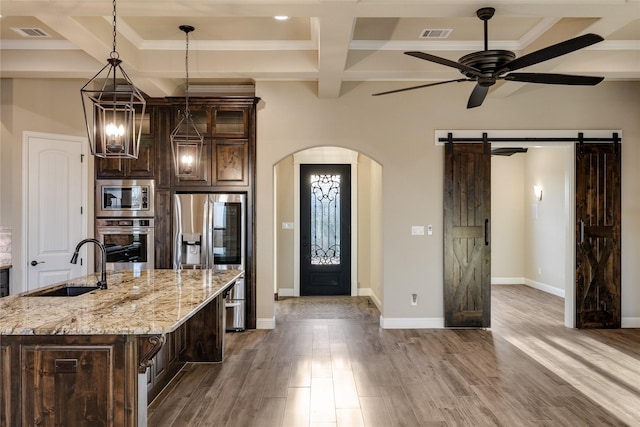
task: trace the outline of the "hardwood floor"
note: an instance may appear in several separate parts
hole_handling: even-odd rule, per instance
[[[149,426],[281,426],[285,427],[316,426],[605,426],[640,425],[640,329],[574,331],[563,326],[563,303],[560,298],[523,286],[494,286],[492,292],[492,328],[488,330],[459,329],[383,330],[379,328],[379,311],[364,297],[313,297],[284,299],[276,303],[277,329],[227,334],[226,362],[220,364],[189,364],[149,407]]]

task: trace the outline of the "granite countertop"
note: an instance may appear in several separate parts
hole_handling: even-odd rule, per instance
[[[25,292],[0,299],[0,335],[144,335],[170,333],[191,317],[200,309],[230,286],[243,272],[239,270],[146,270],[135,272],[122,270],[111,272],[107,274],[108,290],[98,289],[82,295],[71,297],[53,297],[27,296],[37,291]],[[68,283],[90,286],[96,284],[96,276],[92,274],[85,277],[69,280]],[[47,287],[51,289],[63,286],[59,284]]]
[[[0,270],[9,269],[13,266],[10,264],[0,264]]]

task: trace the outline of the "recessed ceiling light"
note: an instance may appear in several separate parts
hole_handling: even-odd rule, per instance
[[[289,18],[289,16],[283,15],[276,15],[278,16],[274,16],[274,19],[282,21],[288,20]]]

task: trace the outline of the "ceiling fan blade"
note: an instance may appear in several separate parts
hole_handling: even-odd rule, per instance
[[[589,85],[591,86],[599,84],[605,77],[557,74],[539,73],[510,73],[503,78],[504,80],[521,82],[534,83],[564,85]]]
[[[551,46],[538,50],[515,59],[494,73],[495,77],[505,72],[519,69],[558,57],[586,47],[604,40],[600,35],[590,33],[571,39],[567,40]]]
[[[472,92],[468,101],[467,108],[472,108],[480,106],[483,102],[489,90],[489,86],[482,86],[477,83]]]
[[[372,94],[372,96],[377,96],[395,93],[407,91],[432,86],[440,85],[453,82],[472,81],[474,80],[462,78],[460,79],[450,80],[427,84],[416,86],[399,89],[388,91]]]
[[[491,150],[491,154],[493,155],[510,156],[517,153],[526,153],[529,149],[525,147],[500,147],[498,148],[494,148]]]
[[[451,67],[468,73],[479,77],[482,76],[481,71],[472,67],[444,58],[422,52],[418,51],[410,51],[408,52],[403,52],[407,55],[432,62]]]

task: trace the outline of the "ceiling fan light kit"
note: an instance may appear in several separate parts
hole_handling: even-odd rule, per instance
[[[455,82],[471,81],[476,83],[467,103],[467,108],[473,108],[482,105],[490,88],[499,80],[513,81],[527,83],[566,85],[584,85],[591,86],[600,83],[605,77],[571,75],[548,73],[512,73],[514,71],[567,54],[604,40],[600,35],[590,33],[582,35],[530,53],[518,58],[515,53],[507,50],[488,50],[488,22],[494,15],[495,9],[491,7],[486,7],[477,10],[476,14],[484,24],[484,50],[470,53],[460,58],[457,62],[441,57],[418,51],[405,52],[406,55],[457,69],[466,77],[377,93],[372,96],[384,95]]]

